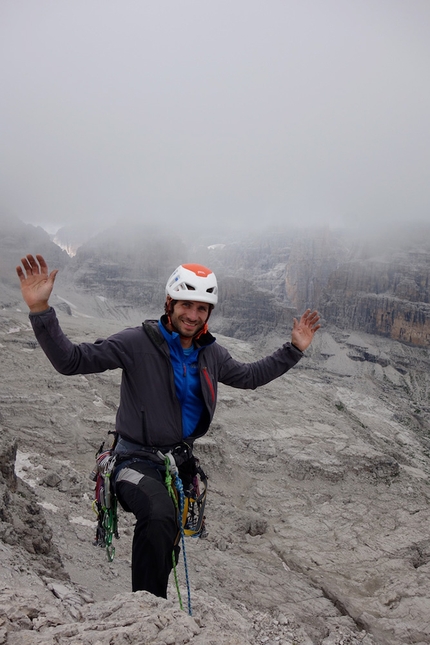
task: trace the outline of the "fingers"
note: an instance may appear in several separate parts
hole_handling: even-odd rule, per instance
[[[21,262],[27,275],[32,275],[32,273],[33,273],[31,264],[29,258],[32,258],[34,262],[34,260],[33,256],[27,256],[23,258],[21,258]]]
[[[301,315],[300,319],[300,323],[296,318],[293,318],[293,323],[294,327],[302,323],[304,323],[311,326],[317,323],[320,319],[319,313],[315,310],[311,312],[311,311],[312,310],[308,309]]]
[[[303,322],[304,322],[312,328],[316,326],[320,319],[320,317],[317,311],[310,312],[310,310],[307,310],[303,316],[302,318]]]
[[[43,256],[39,254],[36,254],[36,257],[39,263],[41,270],[42,273],[48,273],[48,267],[46,262]]]
[[[310,321],[309,325],[312,330],[312,331],[316,332],[321,326],[319,323],[319,317],[315,319],[311,321]]]
[[[34,255],[29,254],[23,258],[21,258],[21,262],[27,275],[27,276],[40,273],[39,272],[39,267],[36,261],[33,256]]]
[[[16,267],[17,274],[21,281],[28,277],[33,275],[46,274],[48,273],[48,267],[42,255],[36,255],[37,261],[32,254],[27,254],[25,257],[21,258],[22,268],[21,266]],[[25,275],[22,269],[23,266],[25,271]]]
[[[295,317],[293,320],[293,330],[300,330],[304,331],[307,329],[313,334],[322,326],[319,324],[320,316],[316,310],[312,311],[308,308],[302,315],[299,322]]]
[[[308,308],[301,317],[307,319],[311,320],[317,318],[319,318],[319,315],[317,311],[315,310],[311,312],[310,308],[309,310]]]

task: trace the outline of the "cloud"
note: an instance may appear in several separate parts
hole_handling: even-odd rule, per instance
[[[20,0],[3,0],[0,24],[3,99],[0,106],[2,137],[0,184],[5,210],[31,222],[55,226],[76,222],[98,221],[108,223],[124,218],[162,222],[166,226],[191,226],[206,220],[247,226],[252,222],[316,223],[383,222],[429,219],[430,91],[427,81],[430,70],[430,4],[416,0],[406,4],[397,0],[354,3],[274,0],[270,4],[255,0],[209,3],[186,0],[179,4],[164,0],[154,3],[132,0],[126,3],[76,0],[72,3]]]

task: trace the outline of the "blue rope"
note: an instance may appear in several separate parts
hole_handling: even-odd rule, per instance
[[[185,545],[185,534],[182,520],[183,516],[184,508],[184,493],[182,481],[179,476],[177,471],[175,474],[175,484],[179,497],[179,515],[180,521],[181,539],[183,555],[184,563],[184,567],[187,587],[188,603],[188,613],[191,617],[192,615],[191,598],[189,576],[188,573],[188,568]]]
[[[185,535],[183,523],[184,505],[184,494],[182,481],[179,476],[177,468],[175,466],[175,485],[177,496],[174,493],[172,485],[172,479],[170,467],[171,463],[169,457],[165,455],[165,483],[170,496],[171,496],[177,510],[179,517],[179,522],[183,556],[188,598],[188,612],[191,617],[192,615],[190,585],[189,579],[185,545]],[[179,602],[181,609],[183,609],[181,596],[177,577],[175,555],[173,551],[172,556],[175,579]],[[179,505],[178,502],[177,495],[179,498]]]

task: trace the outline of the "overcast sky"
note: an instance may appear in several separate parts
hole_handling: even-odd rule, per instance
[[[160,222],[182,231],[200,221],[286,223],[362,223],[365,227],[402,220],[430,221],[430,0],[220,0],[0,0],[0,167],[1,211],[53,229],[67,223],[131,218]]]

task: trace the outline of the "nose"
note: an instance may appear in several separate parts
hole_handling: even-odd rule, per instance
[[[187,311],[187,318],[190,320],[195,321],[198,317],[198,311],[196,306],[191,306]]]

